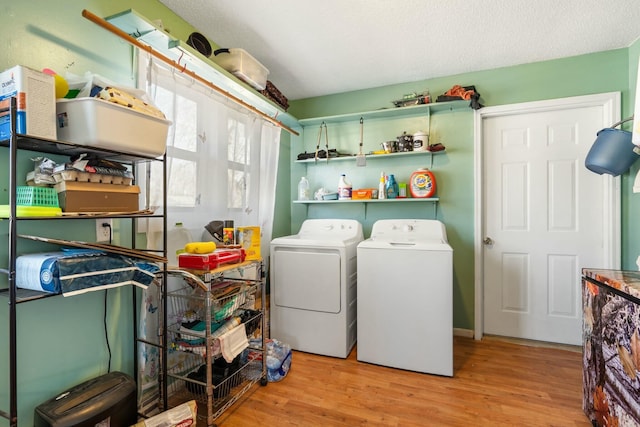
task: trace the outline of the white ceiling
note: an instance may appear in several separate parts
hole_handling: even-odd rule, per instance
[[[588,53],[627,47],[640,37],[640,0],[287,0],[159,0],[220,47],[243,48],[270,70],[268,79],[290,100],[428,79]]]

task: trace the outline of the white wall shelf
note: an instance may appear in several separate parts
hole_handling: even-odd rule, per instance
[[[418,151],[400,152],[380,154],[365,154],[366,160],[375,159],[388,158],[411,156],[431,156],[439,154],[443,154],[447,151],[444,150],[434,152],[426,151]],[[298,163],[327,163],[327,158],[320,158],[316,159],[312,158],[311,159],[297,160],[294,162]],[[356,155],[350,155],[346,156],[335,157],[329,158],[328,162],[340,161],[344,161],[349,160],[353,161],[356,159]]]
[[[429,115],[436,112],[460,110],[469,109],[469,101],[460,100],[462,101],[454,101],[424,104],[404,107],[386,108],[377,110],[336,115],[303,119],[298,120],[301,126],[308,126],[319,125],[323,122],[328,123],[336,123],[353,121],[357,121],[362,117],[364,120],[400,117],[405,117],[413,115]]]
[[[435,203],[439,201],[439,198],[397,198],[393,199],[380,199],[338,200],[310,200],[306,201],[298,200],[293,201],[294,204],[340,204],[363,203],[367,204],[370,203],[401,203],[424,202],[430,202]]]
[[[306,201],[296,200],[292,202],[295,204],[305,205],[308,211],[310,205],[330,205],[335,208],[337,204],[344,206],[358,204],[363,206],[363,212],[365,219],[367,216],[367,208],[369,205],[382,204],[416,203],[431,203],[433,207],[433,218],[437,218],[437,206],[440,199],[436,197],[434,198],[406,198],[384,199],[373,199],[351,200],[310,200]]]

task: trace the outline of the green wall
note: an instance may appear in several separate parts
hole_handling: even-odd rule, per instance
[[[112,354],[111,369],[133,374],[133,314],[131,286],[66,298],[58,296],[18,305],[18,417],[20,426],[32,426],[34,407],[69,387],[93,377],[106,373],[109,358],[105,338],[105,323]],[[194,30],[156,0],[125,1],[121,0],[87,0],[82,2],[59,0],[4,1],[0,6],[0,25],[3,37],[3,47],[0,51],[0,71],[20,64],[34,69],[51,68],[63,76],[67,71],[81,76],[87,71],[99,74],[123,85],[135,86],[135,76],[132,64],[133,47],[81,16],[83,8],[103,18],[132,8],[152,19],[160,18],[174,34],[184,38]],[[63,220],[43,223],[21,222],[19,232],[80,240],[95,239],[95,221],[73,221]],[[0,390],[0,410],[9,411],[8,394],[9,390],[8,321],[7,299],[3,295],[0,299]],[[0,221],[0,259],[7,259],[8,221]],[[22,152],[18,164],[18,176],[24,176],[33,165],[30,159],[35,154]],[[0,204],[7,204],[7,174],[0,174]],[[55,249],[51,247],[20,242],[21,253]],[[0,150],[0,164],[6,165],[7,150]],[[127,235],[125,225],[116,221],[115,228],[122,227],[122,234]],[[6,288],[7,278],[4,274],[0,276],[0,284]],[[0,419],[0,425],[9,425],[5,419]],[[0,268],[8,266],[2,261]],[[106,317],[104,321],[106,296]]]
[[[432,118],[431,130],[447,148],[447,154],[434,157],[433,168],[438,180],[438,194],[442,199],[434,213],[432,206],[419,204],[408,206],[401,212],[375,208],[364,213],[360,210],[310,210],[291,204],[300,174],[308,172],[293,162],[298,153],[315,146],[313,140],[316,129],[307,130],[297,137],[283,133],[278,174],[274,237],[295,232],[306,215],[314,217],[343,216],[363,220],[367,234],[376,218],[396,216],[436,217],[447,223],[449,237],[455,252],[454,327],[473,329],[473,113],[469,111],[436,113]],[[156,0],[86,0],[82,2],[59,0],[31,0],[27,2],[4,2],[0,7],[0,24],[3,28],[4,46],[0,53],[0,70],[19,64],[36,69],[51,68],[62,74],[68,71],[80,75],[89,70],[125,85],[134,85],[133,50],[129,45],[81,16],[83,7],[102,18],[132,8],[151,19],[162,19],[166,29],[183,40],[195,30]],[[392,107],[391,101],[406,93],[428,89],[435,96],[455,84],[475,84],[487,106],[620,90],[623,101],[623,116],[631,113],[640,42],[630,48],[577,57],[390,86],[291,102],[289,113],[298,118],[330,115]],[[18,339],[19,417],[21,426],[32,425],[33,407],[51,396],[77,383],[106,372],[108,359],[103,322],[105,292],[97,292],[71,298],[55,297],[18,306]],[[112,352],[111,369],[132,373],[133,359],[131,290],[127,288],[108,291],[106,324]],[[638,217],[640,206],[630,191],[638,166],[623,177],[623,266],[635,269],[635,259],[640,250],[634,218]],[[58,221],[25,225],[24,231],[65,238],[93,239],[94,222]],[[369,186],[382,169],[403,179],[421,164],[395,161],[381,163],[371,159],[365,168],[346,170],[355,185]],[[373,122],[365,124],[365,151],[373,150],[384,138],[397,136],[402,130],[413,131],[423,128],[425,122],[416,117],[393,122],[389,127]],[[331,146],[355,152],[358,132],[348,127],[332,137],[335,128],[329,126]],[[8,352],[5,344],[0,352],[0,410],[8,410]],[[345,166],[331,164],[315,172],[314,185],[334,186]],[[26,173],[31,164],[27,152],[19,160],[19,174]],[[6,203],[7,177],[0,175],[0,203]],[[0,242],[7,239],[7,224],[0,221]],[[7,343],[8,329],[0,327],[0,342]],[[7,304],[0,304],[0,319],[7,319]],[[6,258],[6,245],[0,245],[0,259]],[[40,246],[27,245],[24,252],[40,250]],[[0,162],[6,162],[6,154],[0,150]]]
[[[640,162],[636,162],[631,168],[630,171],[622,176],[622,252],[623,268],[631,270],[637,270],[636,260],[640,253],[640,225],[637,220],[640,216],[640,194],[633,194],[632,189],[636,175],[640,169]],[[640,56],[640,38],[628,50],[628,78],[629,96],[623,98],[623,108],[622,117],[625,118],[634,114],[635,96],[637,89],[636,85],[637,81],[638,63]],[[626,130],[632,130],[628,126]]]
[[[637,42],[631,49],[621,49],[574,57],[503,68],[307,99],[292,102],[289,112],[299,119],[351,113],[392,107],[391,101],[407,93],[429,90],[432,96],[441,94],[454,85],[475,85],[485,107],[614,91],[622,92],[623,115],[629,114],[633,101],[630,75],[635,77],[639,47]],[[451,113],[436,113],[431,118],[431,129],[438,141],[446,146],[447,154],[434,157],[433,170],[436,175],[440,200],[436,217],[446,224],[450,242],[454,250],[454,328],[474,329],[474,261],[473,242],[474,230],[473,127],[474,113],[470,110]],[[311,189],[326,185],[335,189],[340,172],[348,174],[355,187],[374,186],[381,170],[395,174],[403,180],[418,166],[404,161],[368,161],[366,168],[346,167],[344,163],[307,168],[293,162],[299,152],[313,151],[315,145],[313,133],[317,133],[317,129],[306,129],[301,136],[292,139],[289,159],[281,159],[281,168],[289,161],[291,168],[290,195],[295,198],[297,182],[302,174],[311,175]],[[428,209],[417,209],[414,204],[394,205],[393,211],[369,208],[365,212],[356,208],[330,205],[305,209],[299,205],[278,206],[279,211],[291,210],[291,232],[295,233],[305,217],[341,217],[358,219],[365,225],[365,237],[375,219],[391,217],[409,217],[429,218],[434,216]],[[631,219],[640,208],[630,192],[635,174],[627,173],[623,178],[623,267],[635,269],[635,259],[640,249],[633,236],[638,234],[637,227]],[[365,129],[373,129],[365,135],[365,152],[378,148],[380,142],[401,134],[403,129],[414,133],[425,123],[407,121],[403,123],[365,124]],[[330,145],[352,153],[356,152],[358,122],[350,123],[350,129],[329,123],[329,131],[334,137]]]

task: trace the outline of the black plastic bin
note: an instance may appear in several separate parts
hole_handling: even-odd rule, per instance
[[[136,386],[134,380],[129,376],[121,372],[112,372],[79,384],[36,407],[34,415],[34,427],[93,427],[103,422],[111,426],[129,426],[137,423],[136,392]]]

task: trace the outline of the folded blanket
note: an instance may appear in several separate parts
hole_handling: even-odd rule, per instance
[[[66,296],[130,284],[145,288],[152,283],[159,268],[154,264],[139,261],[128,257],[107,254],[101,251],[85,250],[64,250],[57,252],[37,253],[18,256],[16,260],[16,285],[21,288],[54,293],[61,293]]]

